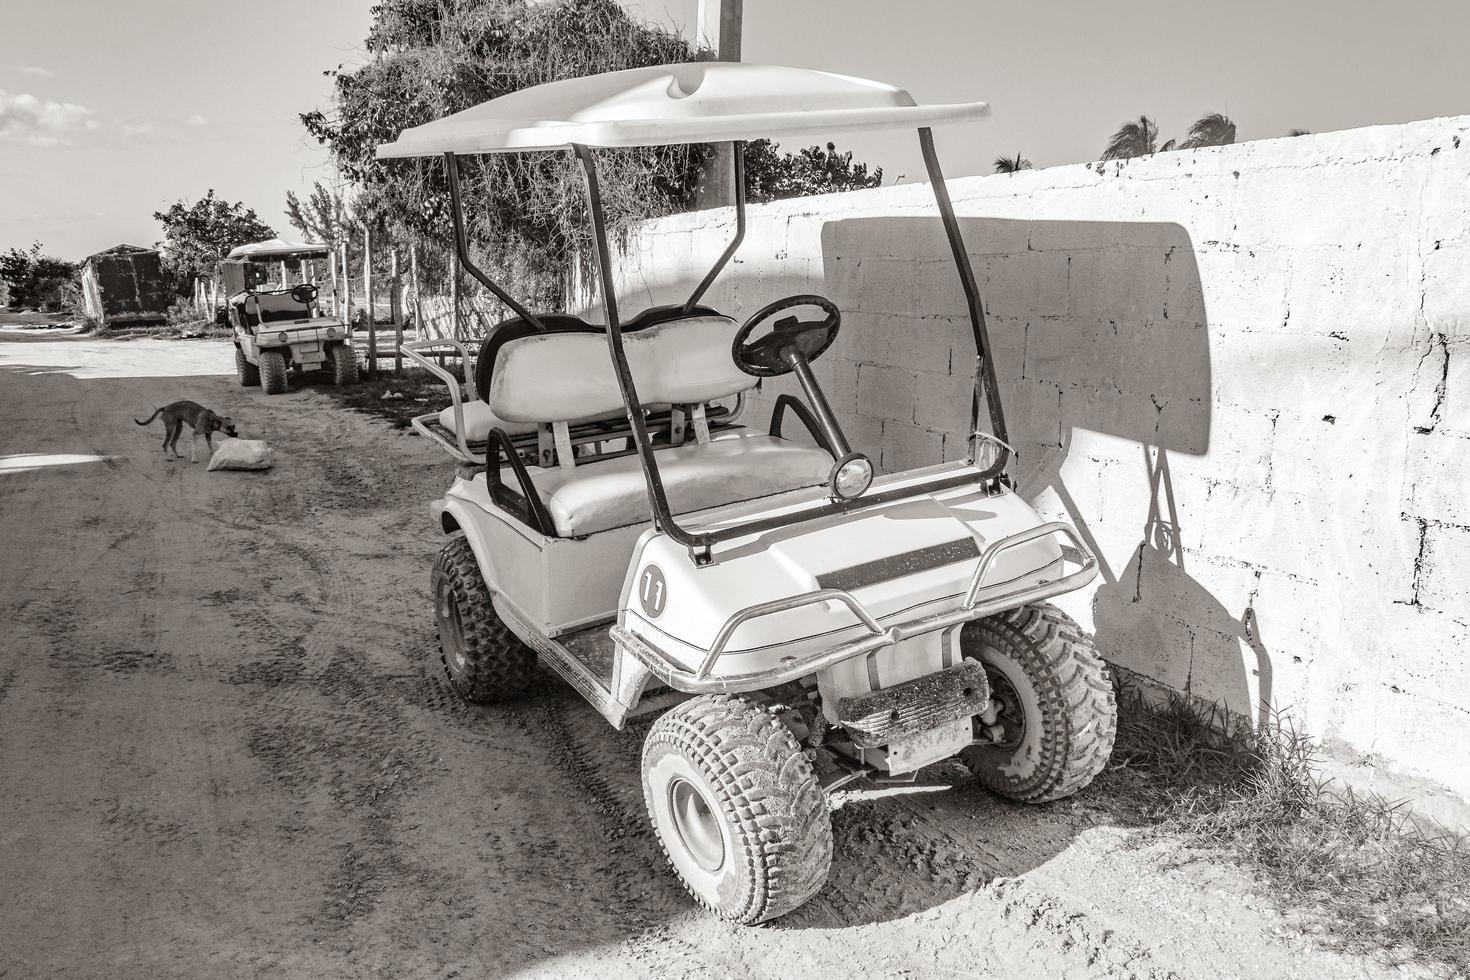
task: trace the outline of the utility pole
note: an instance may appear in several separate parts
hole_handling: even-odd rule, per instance
[[[697,15],[695,45],[706,51],[708,60],[724,62],[738,62],[742,60],[743,0],[699,0]],[[732,147],[726,143],[715,144],[714,154],[706,169],[703,187],[696,200],[697,209],[707,209],[733,205],[732,189],[734,168]]]

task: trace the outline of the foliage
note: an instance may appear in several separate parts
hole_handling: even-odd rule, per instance
[[[77,264],[44,254],[42,243],[34,242],[29,249],[12,248],[0,255],[0,281],[6,288],[9,309],[37,309],[48,312],[74,309],[81,303],[78,284],[79,270]]]
[[[317,180],[305,202],[293,192],[287,191],[287,216],[291,224],[309,241],[331,244],[347,240],[355,230],[356,220],[340,189],[328,188]]]
[[[1159,132],[1157,124],[1147,116],[1140,116],[1138,120],[1126,123],[1117,130],[1106,147],[1100,159],[1105,160],[1122,160],[1156,153]]]
[[[1291,137],[1296,137],[1300,136],[1311,135],[1311,131],[1309,130],[1298,128],[1294,128],[1288,131],[1287,135]]]
[[[340,174],[356,186],[358,211],[381,221],[390,231],[429,241],[446,242],[451,218],[444,164],[438,160],[375,160],[375,147],[396,138],[401,131],[533,85],[602,72],[694,60],[699,54],[674,32],[633,20],[617,0],[380,0],[365,45],[372,56],[364,66],[327,72],[335,80],[331,107],[300,116],[307,131],[327,147]],[[560,302],[569,256],[586,256],[589,233],[581,170],[568,152],[465,157],[460,161],[468,236],[481,252],[481,261],[534,305]],[[705,145],[597,151],[603,208],[615,236],[639,220],[686,208],[698,188],[711,149]],[[773,145],[753,145],[746,168],[761,198],[871,186],[882,176],[831,147],[778,156]]]
[[[167,209],[152,216],[163,225],[164,239],[159,244],[166,254],[168,267],[176,276],[182,292],[187,292],[189,282],[195,277],[214,276],[218,262],[232,249],[241,245],[274,237],[277,232],[260,220],[255,211],[238,202],[230,203],[218,198],[212,187],[204,197],[191,205],[179,200]]]
[[[1127,122],[1114,133],[1100,158],[1105,161],[1127,159],[1180,149],[1186,149],[1233,144],[1236,137],[1236,125],[1230,118],[1219,113],[1207,113],[1192,124],[1188,136],[1181,142],[1171,138],[1159,146],[1158,142],[1159,130],[1156,122],[1147,116],[1140,116],[1138,120]]]
[[[1033,169],[1033,165],[1031,161],[1025,158],[1018,152],[1014,157],[997,156],[993,162],[994,172],[998,174],[1007,173],[1013,173]]]
[[[1194,122],[1190,128],[1188,137],[1179,145],[1180,149],[1190,149],[1202,147],[1227,145],[1235,143],[1236,133],[1236,125],[1232,120],[1220,113],[1209,113]]]
[[[804,148],[795,154],[779,154],[779,145],[767,139],[749,141],[745,149],[745,182],[748,202],[759,203],[795,197],[875,188],[881,185],[883,173],[881,166],[870,170],[867,164],[852,164],[852,151],[840,153],[831,141],[825,147],[813,146]]]
[[[1275,715],[1254,726],[1220,709],[1174,693],[1158,704],[1130,685],[1120,694],[1117,742],[1105,782],[1131,783],[1156,833],[1181,839],[1195,849],[1191,857],[1244,865],[1266,880],[1274,897],[1296,908],[1328,943],[1357,952],[1390,951],[1394,956],[1446,964],[1459,976],[1470,966],[1470,840],[1419,824],[1399,804],[1334,786],[1320,777],[1316,743]]]

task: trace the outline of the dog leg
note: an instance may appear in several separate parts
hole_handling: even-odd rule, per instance
[[[197,444],[198,432],[196,430],[191,433],[191,451],[190,462],[197,464]]]
[[[174,436],[174,432],[172,424],[166,420],[165,425],[165,431],[163,439],[163,449],[165,461],[170,461],[172,457],[170,446],[170,439]]]

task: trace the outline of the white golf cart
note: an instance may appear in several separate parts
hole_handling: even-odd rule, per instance
[[[630,717],[667,708],[646,735],[642,780],[650,817],[673,868],[696,898],[727,918],[748,924],[784,915],[813,896],[825,881],[833,851],[826,792],[856,777],[902,782],[927,765],[955,756],[995,792],[1021,801],[1052,801],[1085,787],[1108,760],[1116,717],[1109,674],[1086,634],[1044,599],[1084,586],[1096,576],[1096,561],[1069,525],[1045,522],[1009,487],[1004,425],[981,305],[928,127],[983,116],[985,104],[918,106],[906,92],[874,82],[799,69],[698,62],[632,70],[539,85],[405,132],[378,157],[445,157],[460,263],[516,314],[490,331],[471,373],[467,350],[446,340],[409,343],[402,350],[449,385],[450,407],[413,423],[464,465],[432,513],[448,539],[433,570],[432,585],[445,668],[453,688],[471,702],[511,700],[532,685],[538,655],[620,729]],[[907,126],[916,129],[968,306],[978,357],[969,460],[876,477],[868,457],[850,445],[809,366],[837,337],[842,314],[830,300],[809,294],[776,299],[741,323],[699,301],[738,247],[745,228],[741,140],[765,135]],[[685,303],[619,314],[593,148],[724,141],[733,143],[735,237]],[[466,244],[457,154],[572,150],[584,168],[605,322],[526,309],[475,265]],[[742,398],[761,378],[792,373],[805,397],[782,396],[764,430],[740,425]],[[428,355],[442,344],[458,347],[473,398]],[[786,409],[808,430],[800,440],[783,434]],[[990,431],[977,424],[982,391]]]
[[[326,259],[330,253],[328,245],[284,242],[278,239],[240,246],[230,252],[220,267],[226,293],[228,316],[233,332],[237,376],[242,387],[261,386],[268,396],[287,392],[287,367],[300,372],[328,369],[337,385],[352,384],[359,378],[356,357],[352,344],[350,326],[337,317],[320,315],[318,286],[306,281],[287,286],[287,263],[303,263]],[[272,269],[279,269],[280,282],[271,282]]]

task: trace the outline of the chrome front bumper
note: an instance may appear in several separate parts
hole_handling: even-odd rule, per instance
[[[687,669],[621,625],[612,627],[609,634],[623,650],[634,655],[658,679],[676,690],[692,693],[735,693],[772,687],[820,672],[846,660],[872,652],[913,637],[985,617],[1082,588],[1096,578],[1099,563],[1070,525],[1056,521],[1002,538],[987,547],[981,555],[960,608],[883,626],[850,592],[838,589],[822,589],[747,607],[729,617],[695,670]],[[741,674],[712,676],[712,672],[738,626],[750,620],[803,606],[833,601],[843,603],[867,630],[867,634],[772,669]],[[1072,546],[1072,557],[1063,548],[1063,559],[1079,566],[1076,570],[1051,581],[990,594],[984,580],[999,553],[1056,533],[1064,536]]]

